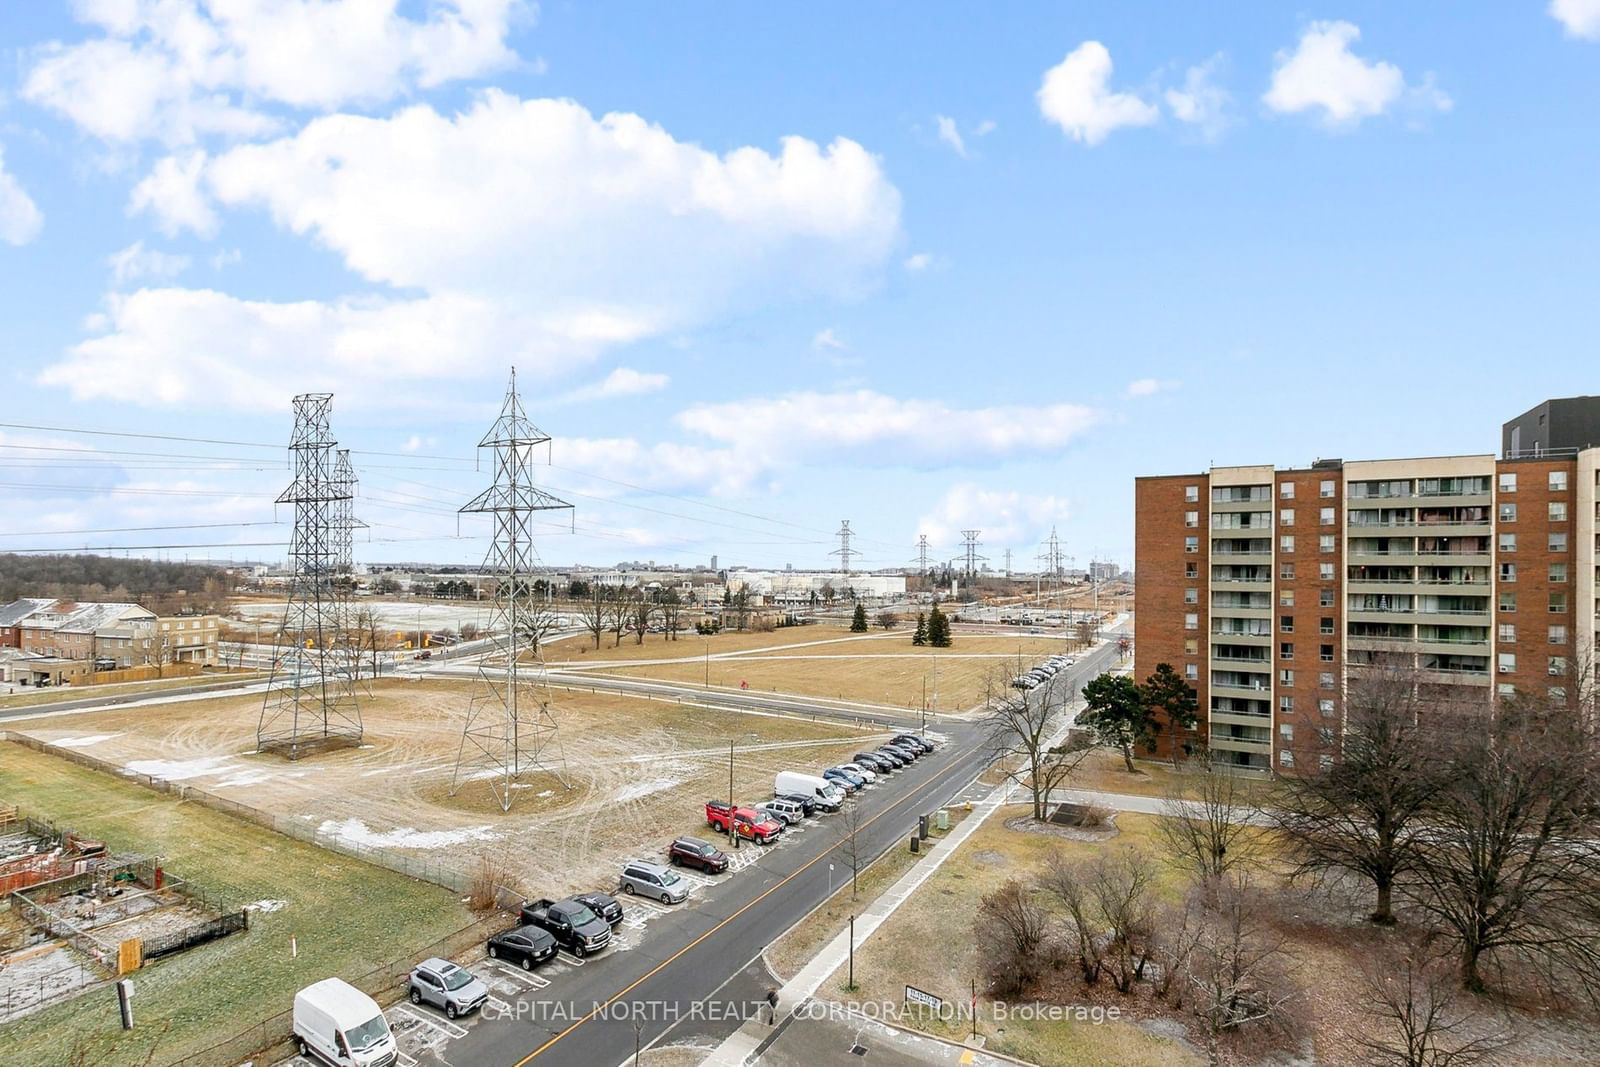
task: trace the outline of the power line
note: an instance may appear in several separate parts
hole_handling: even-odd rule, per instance
[[[0,533],[0,537],[49,536],[73,536],[87,534],[96,534],[130,532],[144,532],[272,526],[285,525],[278,522],[241,522],[234,523],[185,524],[135,527],[42,531]]]

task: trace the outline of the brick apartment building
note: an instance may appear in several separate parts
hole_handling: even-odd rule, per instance
[[[219,618],[215,615],[192,615],[161,617],[139,605],[128,603],[90,603],[51,598],[26,598],[0,606],[0,648],[14,648],[33,656],[73,660],[93,660],[110,669],[184,663],[214,666],[219,662]]]
[[[1597,589],[1597,503],[1600,499],[1600,396],[1549,400],[1502,427],[1502,454],[1359,461],[1321,460],[1305,468],[1279,469],[1271,465],[1215,467],[1201,473],[1136,479],[1136,665],[1141,679],[1166,661],[1195,685],[1201,711],[1199,731],[1214,759],[1249,772],[1327,766],[1337,758],[1343,723],[1342,693],[1351,675],[1378,663],[1415,668],[1437,698],[1489,701],[1518,692],[1570,700],[1574,665],[1593,663],[1600,617]]]

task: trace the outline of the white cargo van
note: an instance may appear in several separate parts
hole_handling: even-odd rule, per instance
[[[296,993],[293,1006],[293,1032],[301,1054],[338,1067],[391,1067],[398,1062],[398,1050],[383,1013],[370,997],[338,978],[327,978]]]
[[[842,803],[844,795],[843,790],[818,775],[784,771],[775,775],[774,795],[784,795],[797,794],[814,799],[818,806],[836,811]]]

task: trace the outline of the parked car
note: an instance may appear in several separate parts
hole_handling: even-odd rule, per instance
[[[869,785],[875,782],[878,776],[875,770],[857,761],[840,765],[842,769],[861,777]]]
[[[725,833],[732,827],[732,831],[745,838],[761,844],[771,843],[782,831],[783,824],[751,808],[735,807],[724,801],[708,800],[705,806],[705,814],[708,825]]]
[[[610,925],[614,927],[622,922],[624,915],[623,907],[617,899],[609,894],[601,892],[576,893],[572,898],[586,905]]]
[[[920,754],[914,750],[904,745],[892,742],[888,742],[883,747],[888,750],[899,756],[908,764],[914,762]]]
[[[572,898],[567,898],[559,902],[544,899],[522,904],[521,917],[524,924],[538,926],[551,934],[559,944],[580,958],[604,949],[611,939],[611,926],[584,903]]]
[[[391,1067],[398,1062],[398,1050],[383,1013],[370,997],[338,978],[328,978],[301,989],[294,997],[292,1017],[292,1030],[300,1055],[334,1064],[349,1064],[355,1067]]]
[[[808,817],[816,814],[816,800],[814,796],[797,793],[776,793],[775,799],[788,801],[800,805],[804,815]]]
[[[880,774],[888,774],[893,768],[889,761],[879,754],[867,752],[858,752],[851,758],[857,765],[867,767]]]
[[[657,900],[664,904],[682,902],[688,896],[689,882],[669,867],[643,861],[631,861],[624,866],[621,876],[621,891],[630,895],[636,894]]]
[[[885,747],[881,747],[874,752],[880,758],[886,761],[896,770],[903,768],[907,762],[904,758],[891,751]]]
[[[902,734],[893,738],[893,742],[912,745],[924,753],[931,753],[934,749],[934,745],[925,739],[913,734]]]
[[[722,873],[728,869],[729,862],[726,854],[708,842],[692,837],[681,837],[674,840],[668,848],[668,859],[674,866],[690,866],[709,873]]]
[[[548,931],[534,925],[525,925],[493,935],[489,938],[486,946],[487,954],[491,959],[502,959],[515,964],[526,970],[556,955],[558,950],[557,942]]]
[[[828,780],[818,775],[801,772],[785,771],[775,775],[774,793],[778,795],[794,793],[812,797],[818,808],[825,811],[837,811],[843,800],[843,790],[831,785]]]
[[[805,817],[803,807],[791,801],[775,799],[751,805],[755,809],[783,823],[787,826],[802,822]]]
[[[479,1009],[487,999],[489,991],[485,984],[463,968],[443,959],[435,957],[423,961],[412,970],[408,984],[408,995],[412,1005],[430,1004],[443,1010],[447,1018],[453,1019]]]
[[[865,787],[865,779],[839,766],[826,768],[821,775],[826,779],[837,783],[844,789],[847,794],[852,794]]]

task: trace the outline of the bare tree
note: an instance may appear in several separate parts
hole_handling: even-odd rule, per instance
[[[1031,791],[1033,818],[1043,822],[1052,791],[1064,785],[1082,762],[1093,752],[1092,744],[1069,744],[1066,733],[1068,700],[1053,686],[1040,686],[1028,691],[1011,688],[1010,681],[1023,670],[1020,657],[1016,664],[993,672],[987,682],[988,708],[983,723],[990,760],[1002,768],[1009,779]]]
[[[857,897],[859,872],[870,862],[872,856],[861,833],[866,823],[866,817],[858,800],[853,797],[847,799],[839,813],[832,822],[839,839],[838,846],[840,858],[849,867],[851,878],[851,895],[853,900]]]
[[[1129,993],[1136,981],[1143,978],[1150,958],[1155,929],[1153,891],[1157,878],[1155,866],[1143,853],[1127,846],[1082,862],[1068,862],[1059,851],[1049,856],[1042,886],[1062,902],[1075,929],[1072,936],[1085,983],[1094,984],[1102,971],[1109,975],[1118,992]]]
[[[1043,949],[1047,928],[1047,916],[1022,882],[1013,879],[981,899],[975,928],[976,940],[987,963],[989,989],[1007,995],[1027,989],[1037,980],[1043,968]]]
[[[1095,920],[1093,902],[1083,864],[1068,861],[1061,852],[1050,852],[1041,882],[1043,888],[1057,898],[1065,909],[1070,927],[1070,941],[1083,981],[1088,985],[1097,984],[1104,965],[1100,938]]]
[[[1285,935],[1274,929],[1269,919],[1270,908],[1243,871],[1230,877],[1197,887],[1197,907],[1200,920],[1186,975],[1194,998],[1193,1007],[1205,1030],[1210,1061],[1219,1064],[1222,1036],[1246,1026],[1277,1021],[1297,992],[1289,977],[1290,956]]]
[[[891,630],[899,624],[900,620],[898,614],[890,611],[885,611],[878,614],[875,621],[878,626],[886,631]]]
[[[1421,835],[1426,834],[1425,814],[1445,780],[1436,745],[1419,724],[1416,679],[1408,672],[1385,671],[1353,682],[1346,699],[1346,725],[1340,760],[1327,770],[1307,769],[1285,776],[1273,804],[1272,820],[1287,840],[1298,874],[1319,877],[1334,871],[1350,872],[1372,883],[1377,893],[1372,922],[1393,924],[1392,897],[1394,886],[1412,864]]]
[[[550,601],[530,597],[519,611],[517,623],[520,639],[524,646],[536,654],[541,653],[547,638],[560,629],[561,617]]]
[[[646,591],[641,589],[633,596],[631,604],[631,621],[636,633],[636,644],[642,645],[646,633],[657,609],[657,605]]]
[[[1597,779],[1594,739],[1563,701],[1550,707],[1529,703],[1505,703],[1488,722],[1481,714],[1449,731],[1448,772],[1429,810],[1427,831],[1419,836],[1417,854],[1401,892],[1439,926],[1458,952],[1461,982],[1469,991],[1483,990],[1482,966],[1487,957],[1502,955],[1523,961],[1600,1001],[1600,851],[1594,847]]]
[[[682,604],[681,598],[675,589],[668,588],[661,593],[658,602],[666,637],[669,641],[676,641],[679,628],[679,621]]]
[[[1254,864],[1259,858],[1258,832],[1253,824],[1262,821],[1253,783],[1214,765],[1208,758],[1190,760],[1168,790],[1162,804],[1162,817],[1157,823],[1158,833],[1170,851],[1172,862],[1204,882],[1217,882],[1231,872]]]
[[[592,636],[595,650],[599,650],[603,634],[606,632],[610,616],[610,600],[607,589],[598,582],[591,582],[584,597],[575,604],[586,632]]]
[[[1452,962],[1424,940],[1408,941],[1398,950],[1371,956],[1363,967],[1364,1004],[1376,1027],[1358,1030],[1356,1040],[1378,1063],[1398,1067],[1471,1067],[1506,1047],[1512,1037],[1510,1027],[1497,1022],[1486,1022],[1462,988]]]
[[[625,587],[618,587],[607,602],[606,623],[607,629],[614,634],[614,647],[620,647],[622,637],[633,615],[632,604],[633,594]]]

